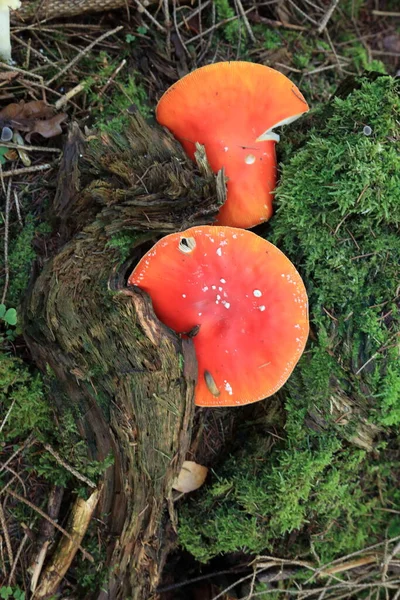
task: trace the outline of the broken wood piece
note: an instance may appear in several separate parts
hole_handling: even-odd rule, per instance
[[[46,568],[36,592],[33,597],[37,600],[47,598],[55,594],[60,583],[67,572],[76,554],[89,525],[100,496],[101,490],[96,489],[87,500],[78,497],[73,505],[68,530],[71,533],[69,538],[63,536],[59,544],[51,563]]]

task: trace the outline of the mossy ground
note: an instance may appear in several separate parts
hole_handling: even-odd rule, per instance
[[[343,99],[336,98],[328,108],[322,107],[314,111],[295,144],[284,144],[281,181],[276,194],[276,211],[264,234],[289,256],[303,276],[309,295],[312,334],[306,351],[283,391],[286,419],[275,427],[277,438],[270,437],[271,422],[245,431],[249,441],[214,471],[209,485],[181,507],[179,532],[181,544],[203,562],[221,553],[274,551],[281,556],[317,556],[324,563],[373,543],[387,534],[398,535],[400,522],[397,514],[384,511],[399,506],[398,469],[399,443],[396,427],[400,417],[399,305],[400,245],[399,93],[397,80],[383,76],[374,81],[360,80],[360,87]],[[373,131],[365,135],[366,124]]]
[[[90,70],[97,74],[86,80],[85,85],[87,92],[87,101],[90,108],[92,122],[103,131],[118,132],[124,131],[127,125],[128,119],[127,109],[133,104],[145,118],[150,117],[152,113],[144,86],[141,82],[142,77],[138,71],[134,70],[124,71],[118,78],[117,84],[110,94],[101,92],[121,63],[121,59],[129,56],[130,46],[138,43],[137,37],[129,33],[126,37],[126,45],[124,51],[118,56],[118,60],[110,56],[105,52],[99,53],[95,60],[95,70],[90,64]]]
[[[379,509],[398,508],[398,441],[393,429],[400,421],[398,351],[394,336],[399,319],[394,285],[399,257],[398,233],[399,187],[395,148],[398,135],[394,121],[398,103],[393,80],[382,79],[371,92],[366,88],[345,100],[337,100],[329,121],[320,120],[310,132],[299,132],[281,145],[282,182],[277,195],[278,211],[266,235],[289,254],[307,282],[312,312],[313,340],[281,399],[285,416],[267,416],[254,427],[250,422],[239,435],[249,441],[223,463],[215,465],[210,485],[180,509],[180,541],[200,560],[239,549],[257,553],[269,547],[288,557],[316,550],[323,561],[362,546],[382,536],[386,529],[391,537],[400,531],[399,517]],[[257,42],[253,44],[232,0],[215,0],[215,20],[232,19],[214,31],[200,46],[188,39],[199,32],[196,22],[189,27],[194,5],[180,7],[178,16],[187,21],[179,32],[188,43],[185,52],[175,38],[173,54],[167,60],[165,37],[142,16],[136,14],[115,45],[108,42],[82,58],[75,68],[54,83],[55,98],[83,81],[82,95],[65,108],[73,118],[102,131],[124,131],[127,107],[134,104],[144,116],[151,117],[159,93],[186,71],[212,60],[241,59],[277,66],[298,84],[311,104],[326,102],[345,73],[369,70],[384,72],[386,67],[373,57],[353,25],[367,9],[367,2],[341,2],[329,25],[330,39],[307,30],[307,22],[299,19],[305,30],[291,30],[249,20]],[[68,487],[72,493],[85,493],[79,482],[39,445],[46,441],[83,474],[96,479],[107,465],[90,463],[69,411],[58,425],[62,435],[55,439],[53,414],[47,400],[47,386],[54,382],[51,372],[44,378],[29,364],[21,336],[21,325],[6,327],[0,322],[2,341],[0,352],[1,415],[11,411],[0,433],[2,457],[7,457],[33,433],[39,443],[22,455],[21,472],[42,487],[56,483]],[[8,253],[10,282],[5,301],[7,308],[20,306],[38,246],[42,260],[46,260],[46,202],[54,187],[40,177],[19,188],[23,228],[13,215]],[[49,80],[88,43],[79,27],[76,31],[64,25],[28,36],[37,56],[45,58],[36,65]],[[351,440],[359,434],[360,418],[381,428],[372,453],[352,445]],[[339,397],[357,399],[357,411],[340,417],[337,407],[331,415],[332,393],[340,390]],[[86,562],[77,567],[85,591],[103,578],[97,571],[90,572]],[[111,246],[120,250],[122,262],[129,251],[130,237],[123,234],[114,236]],[[20,505],[13,521],[28,522],[38,517]],[[14,49],[19,65],[29,64],[25,45]],[[204,15],[203,31],[213,24],[211,11]],[[2,598],[12,593],[19,598],[16,588],[0,588]],[[278,20],[273,6],[263,15]],[[353,374],[375,355],[358,377]],[[373,130],[370,136],[362,134],[366,124]],[[23,86],[16,97],[27,97]]]
[[[32,205],[44,190],[43,186],[34,186],[34,192],[19,194],[19,204],[22,220],[13,219],[10,224],[7,262],[9,271],[9,282],[5,296],[5,306],[16,311],[16,323],[10,324],[0,318],[0,461],[3,466],[10,460],[10,468],[2,468],[0,474],[0,490],[15,482],[16,478],[23,483],[23,490],[30,502],[42,509],[46,509],[47,491],[59,486],[72,496],[87,496],[88,487],[73,475],[72,468],[96,483],[110,464],[108,459],[102,462],[90,460],[87,447],[80,434],[68,399],[64,402],[65,409],[56,416],[49,399],[50,388],[56,384],[54,374],[49,370],[44,376],[32,365],[22,337],[23,329],[20,318],[21,306],[35,260],[39,255],[41,259],[45,258],[47,244],[51,243],[51,227],[42,208],[32,210]],[[26,504],[12,500],[8,502],[6,518],[11,537],[12,546],[16,551],[25,533],[20,524],[28,523],[33,532],[38,531],[41,519],[38,513]],[[24,576],[17,571],[17,580],[20,585],[0,585],[0,598],[19,600],[24,600],[29,597],[24,589]],[[97,581],[99,576],[98,561],[92,571],[86,567],[86,576],[82,580],[82,590],[89,581]],[[100,557],[104,547],[96,542],[96,558]],[[47,444],[56,452],[56,456],[46,449]],[[4,254],[0,259],[0,266],[4,269]]]

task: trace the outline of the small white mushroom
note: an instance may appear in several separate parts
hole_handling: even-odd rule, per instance
[[[0,56],[3,60],[7,61],[11,61],[11,48],[10,25],[10,9],[14,10],[20,8],[21,4],[20,0],[0,0]]]
[[[183,493],[188,493],[197,489],[202,486],[207,476],[208,468],[204,466],[200,465],[193,461],[184,461],[180,472],[178,476],[174,481],[172,485],[173,489]]]

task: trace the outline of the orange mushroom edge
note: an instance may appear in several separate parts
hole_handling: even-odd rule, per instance
[[[165,236],[142,258],[130,276],[127,284],[144,289],[151,297],[156,315],[165,324],[178,333],[192,337],[198,364],[198,379],[195,391],[195,403],[199,406],[236,406],[251,403],[272,395],[287,381],[304,349],[309,331],[307,293],[301,277],[291,262],[277,247],[250,231],[224,226],[201,226]]]
[[[294,121],[310,108],[298,88],[282,73],[264,65],[241,61],[216,63],[200,68],[185,76],[167,90],[161,98],[156,109],[156,117],[159,123],[168,128],[183,146],[188,155],[193,159],[196,142],[204,145],[209,163],[215,173],[224,167],[227,178],[227,199],[218,214],[216,223],[220,225],[249,228],[269,219],[272,214],[273,193],[277,178],[277,168],[275,145],[280,138],[273,130],[277,127]]]

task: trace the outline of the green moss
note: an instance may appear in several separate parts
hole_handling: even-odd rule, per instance
[[[131,255],[132,251],[136,244],[137,240],[141,238],[141,235],[125,231],[113,235],[107,244],[107,247],[117,249],[120,255],[120,259],[121,263],[123,262]]]
[[[360,12],[365,4],[365,0],[344,0],[341,4],[341,8],[342,14],[335,15],[334,21],[339,21],[337,20],[343,19],[343,12],[346,17],[356,20],[359,18]]]
[[[36,256],[32,243],[35,237],[39,234],[47,233],[49,229],[45,222],[39,225],[36,218],[28,213],[23,228],[13,233],[10,240],[9,253],[10,282],[7,294],[7,301],[8,305],[15,306],[19,304],[22,295],[28,284],[32,264]]]
[[[184,505],[180,511],[179,535],[181,544],[199,560],[205,562],[217,554],[241,551],[259,553],[266,550],[286,557],[309,551],[311,543],[322,561],[327,562],[344,553],[350,553],[377,541],[389,527],[396,533],[398,528],[397,517],[380,510],[382,497],[390,498],[391,506],[397,506],[400,501],[400,493],[396,482],[399,475],[397,461],[389,461],[390,453],[381,455],[378,459],[368,462],[364,450],[346,448],[336,436],[309,432],[302,441],[288,435],[287,440],[276,445],[270,450],[268,436],[259,435],[228,459],[218,471],[211,486],[197,494],[196,498]],[[288,533],[297,532],[296,540],[287,547]],[[301,416],[292,403],[290,408],[295,419]]]
[[[285,553],[287,533],[303,531],[296,544],[291,544],[290,553],[306,552],[311,541],[322,561],[329,561],[342,552],[351,552],[375,541],[393,519],[375,509],[381,507],[376,475],[371,466],[365,468],[365,453],[361,450],[345,450],[339,439],[329,435],[317,435],[309,432],[307,440],[297,441],[293,438],[276,446],[270,452],[268,436],[254,436],[252,442],[236,453],[219,469],[212,485],[180,510],[180,543],[200,561],[206,561],[220,553],[244,551],[258,554],[264,550]],[[396,490],[396,480],[380,472],[381,482],[392,498],[400,499],[400,495]]]
[[[0,433],[0,444],[16,444],[26,440],[33,432],[36,440],[42,443],[50,443],[53,447],[64,459],[81,473],[95,481],[111,463],[108,458],[101,462],[88,460],[86,443],[78,432],[73,414],[67,408],[59,418],[59,426],[55,438],[54,416],[48,402],[47,391],[40,374],[29,369],[23,361],[16,357],[0,352],[0,408],[3,415],[9,414]],[[76,487],[77,482],[69,470],[65,469],[48,451],[37,452],[37,447],[33,446],[26,451],[26,468],[30,471],[47,479],[53,484],[65,486],[72,483]],[[77,488],[78,492],[83,494],[85,490]]]
[[[386,67],[382,61],[375,59],[371,59],[365,47],[359,42],[352,41],[351,45],[343,47],[343,55],[352,59],[352,63],[355,69],[360,73],[364,71],[375,71],[383,74],[387,74]]]
[[[87,443],[81,439],[76,434],[74,437],[75,444],[70,447],[71,436],[62,435],[62,439],[58,439],[57,451],[60,455],[68,464],[72,466],[82,475],[88,477],[91,481],[96,482],[108,467],[113,464],[113,459],[111,455],[103,461],[88,460],[88,452]],[[88,487],[84,484],[80,484],[73,474],[61,464],[51,453],[45,451],[38,456],[27,455],[31,462],[31,469],[37,475],[44,478],[53,485],[58,485],[64,487],[70,486],[80,496],[87,498],[88,492]]]
[[[137,80],[137,74],[132,74],[122,82],[120,90],[111,95],[111,99],[107,98],[101,112],[100,120],[97,124],[101,131],[112,133],[122,133],[126,131],[129,121],[127,110],[131,105],[135,105],[136,109],[147,119],[153,114],[147,102],[147,94],[144,88]]]
[[[101,531],[101,522],[96,520],[96,522],[91,521],[85,536],[85,548],[95,560],[91,563],[78,553],[71,567],[69,574],[76,582],[79,597],[84,597],[89,594],[98,589],[105,589],[110,575],[110,570],[107,566],[106,537],[106,532]]]
[[[400,274],[400,244],[398,232],[400,221],[400,181],[399,160],[394,141],[398,133],[397,121],[400,110],[400,101],[395,80],[389,77],[380,77],[374,82],[364,81],[360,89],[356,90],[345,99],[335,99],[332,115],[310,131],[304,144],[283,166],[281,184],[277,191],[277,213],[271,224],[269,239],[280,246],[299,267],[305,279],[309,295],[312,322],[320,333],[324,332],[327,350],[333,354],[348,383],[348,393],[375,398],[370,414],[377,424],[395,424],[400,422],[400,401],[397,393],[400,375],[395,358],[396,352],[393,346],[400,323],[396,287]],[[370,136],[363,133],[366,124],[373,130]],[[355,376],[360,368],[363,375]],[[365,391],[360,391],[361,382]]]
[[[121,133],[125,131],[128,125],[128,118],[127,109],[133,104],[146,119],[152,115],[152,110],[148,103],[146,90],[140,81],[140,74],[134,70],[127,73],[124,69],[114,77],[112,85],[106,93],[99,94],[109,83],[110,77],[114,75],[120,63],[120,59],[116,61],[110,58],[105,52],[101,52],[94,60],[92,56],[88,68],[94,75],[86,80],[85,84],[92,116],[95,121],[95,126],[101,130],[112,133]],[[126,47],[127,57],[130,52],[128,42]]]
[[[215,0],[215,5],[217,18],[217,22],[235,17],[236,13],[229,0]],[[239,36],[240,24],[238,20],[233,20],[233,21],[226,23],[222,28],[226,41],[233,44],[237,43]],[[241,34],[245,39],[246,35],[245,30],[242,28]]]
[[[259,31],[263,38],[263,47],[267,50],[274,50],[282,46],[282,37],[278,31],[274,29],[269,29],[262,26],[258,26],[260,29],[255,31]]]
[[[399,400],[400,396],[400,374],[399,370],[396,366],[396,362],[398,361],[398,349],[392,349],[391,353],[392,359],[391,363],[387,365],[385,376],[382,382],[380,392],[376,396],[379,400],[381,413],[378,417],[381,424],[385,426],[390,426],[397,425],[400,421],[400,404]]]
[[[258,553],[266,549],[287,555],[310,552],[311,544],[324,561],[361,548],[383,537],[388,527],[395,531],[398,526],[395,516],[380,510],[383,497],[398,504],[398,443],[389,427],[400,423],[400,367],[398,357],[398,334],[400,323],[397,286],[400,279],[400,179],[399,158],[396,149],[400,103],[396,81],[389,77],[380,77],[374,81],[361,80],[358,87],[344,99],[336,98],[330,107],[317,109],[310,119],[312,127],[302,127],[284,149],[281,182],[276,194],[276,214],[269,224],[267,237],[285,252],[301,272],[309,294],[312,340],[284,390],[286,421],[280,425],[278,441],[272,446],[267,432],[247,430],[244,436],[253,440],[235,452],[216,472],[213,482],[180,510],[180,534],[181,544],[203,562],[220,553],[242,550]],[[384,440],[380,454],[371,456],[364,450],[350,444],[345,440],[354,440],[368,448],[376,431],[371,425],[380,426]],[[296,541],[286,547],[287,535],[296,530]],[[366,124],[372,131],[365,135]]]
[[[0,441],[11,443],[20,439],[24,439],[34,430],[36,436],[40,438],[41,434],[49,430],[52,425],[52,416],[45,396],[44,387],[39,374],[32,374],[23,362],[17,358],[0,352],[0,401],[1,411],[4,416],[9,409],[10,414],[0,434]]]

